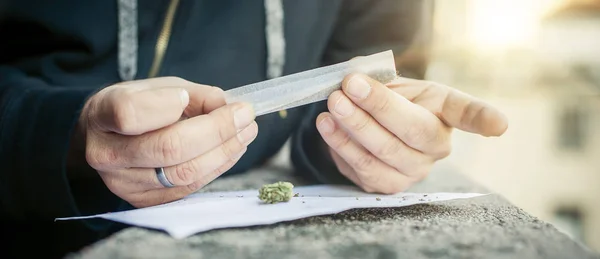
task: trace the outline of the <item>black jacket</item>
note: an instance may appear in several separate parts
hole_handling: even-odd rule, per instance
[[[72,0],[19,0],[0,4],[0,211],[6,225],[4,234],[37,237],[63,250],[76,248],[98,238],[106,222],[54,223],[53,218],[125,209],[122,201],[108,191],[99,178],[73,179],[69,177],[72,170],[90,170],[66,165],[66,157],[72,129],[82,106],[90,95],[102,88],[121,81],[119,59],[119,12],[124,10],[119,1],[101,0],[76,1]],[[263,0],[181,0],[175,9],[169,43],[161,64],[155,75],[150,75],[156,46],[171,0],[154,0],[137,2],[137,26],[136,72],[134,80],[152,76],[177,76],[194,82],[218,86],[227,89],[268,79],[267,14]],[[402,74],[418,78],[424,77],[425,51],[431,28],[431,2],[405,0],[371,1],[349,0],[283,0],[283,37],[285,41],[285,62],[281,68],[284,75],[390,49],[395,51],[397,66]],[[226,175],[240,173],[263,163],[279,150],[288,138],[292,137],[292,160],[299,174],[320,182],[344,182],[343,178],[319,146],[320,138],[315,128],[315,116],[327,108],[322,102],[289,110],[285,118],[276,113],[256,118],[260,129],[258,137],[241,160]],[[66,244],[59,239],[70,233],[76,236],[67,236]]]

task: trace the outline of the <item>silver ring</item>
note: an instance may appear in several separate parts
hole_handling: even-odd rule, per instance
[[[167,178],[162,167],[158,167],[160,168],[155,168],[156,174],[159,181],[163,186],[168,188],[175,187]]]

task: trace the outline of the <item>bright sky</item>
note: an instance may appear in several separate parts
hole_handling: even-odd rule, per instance
[[[469,5],[467,25],[468,25],[467,32],[469,39],[479,47],[485,49],[495,49],[513,46],[525,46],[532,43],[536,32],[539,19],[549,10],[558,4],[563,2],[563,0],[471,0]]]

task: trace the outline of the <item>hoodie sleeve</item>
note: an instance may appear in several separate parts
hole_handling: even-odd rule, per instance
[[[79,87],[66,87],[51,85],[38,78],[30,76],[15,67],[0,66],[0,164],[2,168],[0,172],[0,210],[2,218],[11,221],[19,221],[52,222],[56,217],[73,216],[92,212],[91,207],[96,210],[115,209],[122,202],[110,194],[96,174],[89,174],[91,177],[67,177],[72,174],[79,174],[85,167],[75,168],[67,166],[67,157],[72,134],[78,119],[80,111],[88,97],[100,88],[99,86]],[[93,228],[100,226],[87,225]]]
[[[402,76],[420,79],[424,78],[427,62],[427,52],[432,29],[433,1],[391,0],[369,1],[352,0],[345,2],[341,8],[337,23],[330,41],[323,57],[323,65],[327,65],[346,61],[354,57],[368,55],[387,50],[393,50],[395,56],[396,66]],[[321,113],[327,111],[326,100],[307,106],[306,114],[292,138],[291,160],[297,172],[302,176],[314,181],[331,184],[353,184],[341,174],[334,163],[325,144],[316,128],[316,118]]]

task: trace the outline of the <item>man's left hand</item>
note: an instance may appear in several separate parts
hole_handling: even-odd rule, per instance
[[[329,111],[319,115],[316,121],[318,130],[329,147],[329,151],[338,168],[342,174],[366,191],[390,194],[403,191],[427,176],[433,164],[437,161],[448,156],[451,150],[451,133],[453,128],[485,136],[500,136],[507,130],[507,118],[495,108],[475,98],[450,87],[427,81],[401,78],[386,86],[362,74],[354,74],[347,77],[342,84],[342,90],[331,94],[327,103]]]

